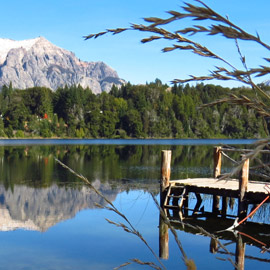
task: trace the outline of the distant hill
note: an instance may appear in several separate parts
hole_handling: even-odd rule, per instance
[[[11,81],[14,88],[24,89],[36,86],[43,86],[54,90],[60,87],[80,84],[84,88],[88,87],[96,94],[105,91],[110,91],[112,85],[121,86],[125,81],[119,78],[117,72],[102,62],[87,62],[79,60],[74,53],[56,46],[43,37],[39,37],[34,39],[18,41],[7,39],[0,39],[0,87],[4,85],[9,85]]]

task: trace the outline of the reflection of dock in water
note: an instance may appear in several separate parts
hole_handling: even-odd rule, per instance
[[[219,239],[231,241],[235,241],[236,238],[233,232],[225,230],[230,227],[233,221],[230,219],[214,217],[206,217],[206,219],[199,219],[193,216],[185,217],[182,221],[173,216],[169,216],[170,223],[172,224],[175,229],[184,231],[188,233],[207,236],[212,235]],[[240,234],[243,238],[243,242],[249,245],[255,246],[259,248],[270,248],[270,225],[251,222],[246,222],[245,226],[239,226],[238,231],[236,231],[236,234]],[[198,228],[202,228],[204,230],[199,230]],[[270,262],[270,258],[268,261]]]
[[[235,260],[234,267],[243,270],[245,258],[260,261],[266,263],[270,263],[270,259],[246,255],[246,245],[251,245],[261,249],[261,253],[270,252],[270,225],[251,222],[247,219],[252,215],[265,203],[270,201],[270,188],[268,182],[263,182],[249,181],[249,160],[244,156],[242,162],[243,166],[239,174],[239,179],[220,179],[221,173],[221,158],[223,151],[227,150],[220,147],[215,147],[214,152],[214,174],[213,178],[198,178],[192,179],[170,180],[170,169],[171,151],[162,151],[161,179],[160,188],[160,204],[172,227],[187,233],[203,235],[210,238],[210,252],[235,256]],[[160,220],[160,257],[166,259],[169,257],[168,226],[161,215]],[[237,198],[237,215],[233,214],[228,211],[230,200]],[[211,195],[211,204],[210,209],[204,209],[202,197],[203,194]],[[235,253],[230,252],[221,244],[220,240],[235,243]],[[189,199],[191,194],[194,194],[197,200],[195,206],[191,205]],[[253,204],[253,207],[248,214],[249,205]]]
[[[173,210],[173,215],[167,212],[171,226],[176,230],[180,230],[190,234],[205,236],[209,238],[209,252],[235,258],[235,262],[232,262],[236,269],[243,270],[244,268],[245,259],[257,261],[265,263],[270,263],[269,253],[270,251],[270,225],[248,222],[244,225],[240,225],[237,230],[226,230],[226,228],[230,227],[232,223],[232,219],[228,219],[220,217],[210,217],[206,215],[204,220],[201,215],[197,216],[192,215],[182,215],[181,219],[177,212]],[[160,217],[159,232],[159,236],[160,257],[164,259],[169,259],[169,230],[168,226],[162,217]],[[262,255],[260,256],[246,254],[246,246],[249,245],[259,248]],[[233,252],[227,250],[228,245],[235,245],[235,251]],[[227,262],[227,259],[223,260]]]

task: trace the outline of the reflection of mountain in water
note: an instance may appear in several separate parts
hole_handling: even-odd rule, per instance
[[[80,210],[88,208],[95,208],[95,203],[105,205],[105,201],[92,190],[84,186],[79,189],[76,189],[68,187],[60,187],[56,185],[53,185],[47,188],[34,188],[21,185],[15,185],[13,189],[5,190],[4,186],[0,186],[0,231],[14,230],[20,228],[31,230],[45,231],[50,227],[61,221],[74,217]],[[117,190],[112,190],[108,184],[102,184],[97,179],[93,184],[96,188],[102,192],[106,197],[112,201],[117,197]]]

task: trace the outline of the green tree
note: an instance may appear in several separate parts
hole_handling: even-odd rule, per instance
[[[33,87],[35,88],[31,88],[24,90],[23,89],[23,93],[24,103],[26,107],[28,107],[31,113],[36,115],[42,118],[44,118],[45,114],[50,117],[52,117],[53,110],[52,101],[53,94],[51,90],[47,88],[43,87]]]
[[[182,7],[183,11],[180,12],[175,10],[168,12],[168,18],[149,17],[144,19],[145,24],[132,24],[128,27],[124,27],[113,29],[109,29],[96,34],[86,35],[85,40],[96,38],[108,33],[117,34],[132,30],[144,32],[150,35],[141,41],[144,43],[160,40],[170,41],[170,45],[161,50],[165,52],[180,50],[190,51],[199,56],[208,59],[213,59],[220,63],[211,70],[209,75],[196,76],[192,75],[187,79],[174,79],[175,84],[193,81],[219,80],[224,81],[231,80],[235,80],[251,87],[257,95],[250,99],[242,95],[236,94],[227,96],[221,100],[213,102],[211,105],[224,102],[245,106],[255,110],[264,120],[266,126],[270,129],[269,121],[270,115],[270,96],[264,88],[254,83],[253,77],[264,76],[269,74],[269,68],[263,64],[256,67],[248,67],[245,56],[242,54],[239,41],[251,41],[269,51],[270,51],[270,46],[262,40],[258,34],[252,35],[229,20],[227,16],[223,16],[209,7],[202,0],[197,0],[197,5],[187,3]],[[227,39],[232,39],[236,44],[235,48],[241,60],[241,67],[236,66],[227,59],[209,49],[205,44],[201,44],[196,41],[196,36],[202,33],[213,36],[221,35]],[[189,25],[185,28],[173,29],[174,23],[180,20],[188,20],[193,19],[189,21],[204,21],[204,24]],[[188,110],[188,115],[194,117],[192,101],[187,100],[186,106]],[[207,102],[211,99],[212,89],[209,90],[202,99]],[[188,123],[188,119],[181,119],[186,130]],[[175,86],[173,89],[174,93],[180,96],[179,89]],[[181,111],[177,109],[176,114],[177,119],[180,120]],[[123,93],[129,95],[129,88],[123,88]],[[270,59],[263,58],[268,64]],[[182,91],[186,93],[186,86]]]
[[[24,135],[24,131],[22,130],[18,130],[15,135],[15,137],[20,138],[24,138],[25,136]]]
[[[13,93],[10,97],[10,103],[7,109],[3,114],[4,122],[6,127],[10,125],[11,125],[14,130],[18,129],[23,130],[26,122],[29,119],[30,115],[29,109],[24,105],[23,100],[22,94],[18,89],[17,91]]]
[[[40,122],[40,133],[41,137],[48,138],[52,136],[51,128],[50,123],[47,119],[42,119]]]
[[[3,119],[1,114],[0,117],[0,137],[6,137],[7,135],[5,134],[4,125]]]
[[[128,136],[132,137],[136,137],[138,138],[144,136],[142,122],[140,114],[137,110],[133,109],[132,109],[130,110],[129,110],[123,120],[124,126]]]
[[[115,133],[116,127],[116,125],[118,121],[117,114],[112,112],[106,111],[102,111],[101,116],[100,128],[99,133],[101,137],[110,138],[112,138]]]

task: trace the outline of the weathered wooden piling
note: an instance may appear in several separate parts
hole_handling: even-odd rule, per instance
[[[214,215],[218,215],[219,214],[220,202],[220,196],[213,195],[213,201],[212,208],[212,212]]]
[[[249,159],[245,159],[247,158],[244,156],[242,157],[244,161],[242,168],[240,172],[239,179],[239,198],[238,211],[238,215],[240,218],[244,218],[246,216],[247,212],[247,204],[245,196],[247,189],[248,185],[249,173]]]
[[[228,198],[224,196],[222,198],[222,206],[221,215],[224,217],[226,217],[227,211],[228,202]]]
[[[239,183],[239,196],[240,200],[243,200],[245,195],[245,193],[247,190],[249,175],[249,159],[247,159],[246,160],[244,156],[243,159],[245,159],[243,164],[242,168],[240,172]]]
[[[171,164],[171,150],[164,150],[162,151],[161,164],[161,170],[160,189],[160,206],[162,207],[164,206],[164,202],[166,198],[167,193],[167,189],[169,186],[170,182]]]
[[[220,176],[221,172],[221,159],[222,161],[221,147],[214,147],[214,154],[213,152],[214,160],[214,169],[213,176],[214,178],[218,178]]]
[[[222,155],[221,147],[214,147],[214,151],[213,155],[214,159],[214,167],[213,176],[214,178],[218,178],[221,174]],[[218,214],[220,205],[220,197],[215,195],[213,195],[213,200],[212,211],[214,214]]]

